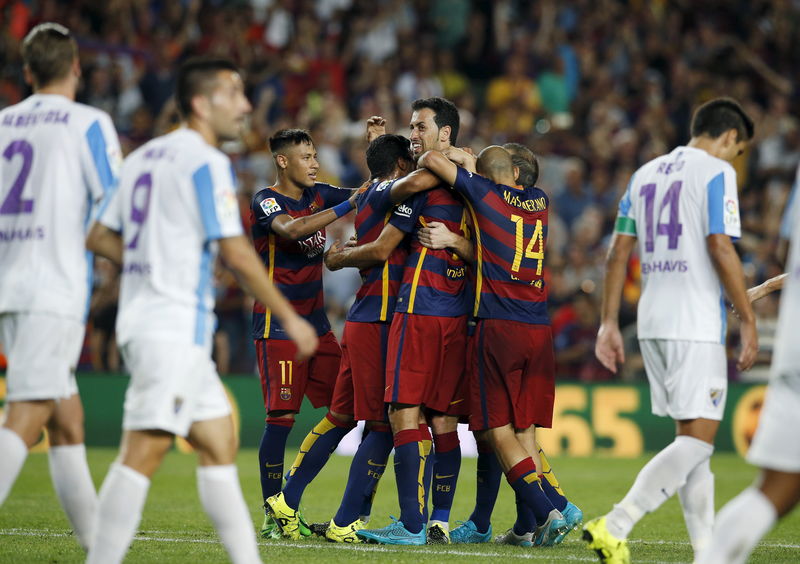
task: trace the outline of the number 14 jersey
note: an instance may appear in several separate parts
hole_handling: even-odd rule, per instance
[[[642,273],[642,293],[638,306],[638,338],[643,339],[668,339],[725,343],[727,313],[722,285],[707,249],[707,236],[721,233],[737,239],[741,234],[736,175],[730,164],[694,147],[679,146],[670,153],[648,162],[635,172],[621,201],[615,228],[615,232],[637,237]]]

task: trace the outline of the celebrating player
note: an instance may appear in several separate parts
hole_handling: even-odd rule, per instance
[[[653,413],[676,420],[676,439],[643,467],[626,496],[607,514],[586,524],[583,537],[602,562],[629,562],[626,538],[638,520],[678,492],[693,549],[697,555],[710,539],[714,513],[713,492],[714,478],[709,465],[714,440],[725,406],[727,383],[726,354],[726,310],[722,286],[739,314],[742,349],[738,359],[739,370],[748,370],[755,360],[758,346],[754,313],[746,294],[741,264],[730,239],[741,235],[735,170],[729,163],[742,153],[753,132],[753,122],[735,100],[720,97],[699,107],[692,118],[690,143],[645,164],[635,172],[619,205],[619,213],[607,259],[601,322],[595,350],[597,358],[613,373],[625,357],[618,322],[620,300],[629,254],[638,242],[643,288],[638,311],[638,335],[650,386]]]
[[[313,328],[295,312],[273,285],[242,229],[230,159],[215,147],[221,142],[238,138],[250,108],[237,67],[225,60],[201,59],[185,63],[178,72],[176,100],[187,126],[151,141],[130,155],[124,165],[118,191],[87,240],[91,249],[123,266],[117,332],[125,361],[133,376],[126,395],[121,453],[104,480],[88,562],[102,564],[121,562],[138,526],[151,478],[177,435],[186,437],[199,453],[197,480],[201,500],[233,562],[260,562],[250,517],[239,486],[235,458],[238,443],[229,404],[210,355],[215,321],[213,311],[212,267],[218,252],[254,296],[269,306],[287,336],[295,342],[298,360],[312,355],[318,342]]]
[[[73,101],[81,77],[77,46],[68,29],[52,22],[35,26],[21,43],[26,79],[33,87],[34,95],[0,113],[0,215],[0,338],[8,355],[6,419],[0,431],[0,505],[5,500],[31,448],[39,440],[43,427],[48,430],[50,471],[56,492],[82,546],[88,549],[97,498],[86,461],[82,408],[74,373],[84,336],[89,287],[86,282],[91,264],[85,253],[86,222],[93,204],[115,185],[121,156],[118,139],[108,114]]]
[[[277,131],[269,141],[277,171],[277,183],[255,194],[251,206],[252,234],[256,249],[268,271],[270,279],[292,303],[299,313],[315,327],[321,343],[316,354],[306,361],[298,362],[296,346],[265,304],[256,301],[253,310],[253,331],[267,419],[259,450],[262,497],[265,501],[265,518],[260,533],[265,537],[281,536],[267,509],[266,500],[281,492],[286,441],[305,394],[315,407],[329,406],[339,367],[341,351],[326,315],[323,301],[322,268],[326,226],[352,210],[356,192],[315,182],[319,166],[312,138],[306,130],[289,129]],[[353,427],[352,417],[331,413],[324,431],[340,439]],[[282,507],[285,535],[294,537],[296,532],[307,537],[311,532],[295,513],[288,513],[289,507]]]

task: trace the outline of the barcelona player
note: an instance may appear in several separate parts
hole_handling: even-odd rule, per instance
[[[324,531],[325,537],[334,542],[360,542],[354,531],[363,527],[362,508],[365,501],[371,502],[372,494],[383,471],[392,446],[392,434],[385,419],[384,392],[385,357],[390,323],[407,253],[406,245],[397,245],[413,228],[413,219],[392,214],[391,186],[415,167],[408,139],[395,135],[384,135],[372,141],[365,154],[371,174],[371,185],[356,198],[355,227],[358,247],[370,246],[380,237],[398,239],[387,250],[385,254],[370,260],[361,269],[362,285],[348,314],[342,340],[342,359],[330,411],[307,436],[289,473],[286,485],[281,493],[267,500],[268,507],[285,536],[296,539],[300,536],[297,510],[303,490],[319,472],[345,434],[337,431],[336,423],[340,421],[351,425],[354,419],[367,422],[368,433],[355,455],[340,509]],[[334,258],[325,261],[332,271],[347,265],[343,261]]]
[[[341,356],[339,344],[330,329],[323,302],[322,268],[326,226],[352,210],[356,192],[315,182],[319,166],[312,138],[305,130],[287,129],[276,132],[269,141],[277,172],[277,183],[254,194],[251,207],[252,235],[256,249],[267,269],[270,278],[303,317],[315,327],[320,343],[316,353],[310,360],[299,362],[295,358],[297,349],[269,308],[257,301],[253,308],[253,331],[267,419],[259,450],[262,495],[264,500],[280,492],[282,484],[285,444],[305,394],[314,407],[329,406]],[[271,537],[280,534],[271,518],[266,513],[261,535]],[[340,435],[349,431],[353,423],[331,417],[330,423]],[[311,533],[304,524],[301,531],[306,536]]]

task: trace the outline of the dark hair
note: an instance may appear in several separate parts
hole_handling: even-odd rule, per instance
[[[706,135],[712,138],[717,138],[732,128],[737,131],[739,141],[746,141],[752,138],[754,133],[754,123],[737,101],[731,98],[725,97],[714,99],[701,105],[694,113],[691,124],[691,137],[698,137]]]
[[[431,109],[434,113],[434,121],[439,128],[449,125],[451,129],[450,140],[451,145],[455,145],[460,127],[460,119],[457,107],[450,101],[441,97],[433,97],[424,99],[417,99],[412,104],[412,111],[418,111],[425,108]]]
[[[394,169],[400,159],[413,162],[413,157],[411,151],[411,144],[409,139],[400,135],[386,134],[380,136],[372,141],[369,145],[366,151],[366,161],[371,175],[371,179],[381,178],[389,175]]]
[[[239,70],[234,63],[226,59],[202,57],[188,59],[180,66],[177,76],[175,97],[179,112],[184,119],[188,118],[192,112],[191,100],[196,96],[209,93],[219,72],[226,70],[239,73]]]
[[[36,26],[27,34],[22,43],[22,55],[24,63],[32,73],[35,87],[44,87],[56,80],[64,78],[69,72],[72,64],[78,55],[77,45],[69,30],[65,27],[56,23],[43,23]]]
[[[286,147],[291,145],[308,144],[313,145],[313,141],[309,132],[303,129],[283,129],[276,132],[273,136],[269,138],[269,144],[271,152],[275,156]]]
[[[503,148],[507,150],[512,156],[512,164],[519,169],[518,176],[516,180],[519,184],[525,187],[532,187],[536,184],[539,174],[539,166],[538,161],[534,153],[527,147],[518,143],[511,142],[503,144]]]

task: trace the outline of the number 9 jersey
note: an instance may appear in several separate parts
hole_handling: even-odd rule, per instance
[[[122,168],[119,188],[99,220],[103,225],[122,234],[124,248],[117,331],[119,344],[124,344],[133,339],[150,339],[210,347],[215,324],[212,273],[218,250],[217,240],[242,235],[243,230],[235,188],[236,182],[230,161],[224,153],[206,143],[198,133],[188,128],[182,128],[147,143],[128,156]]]
[[[86,313],[91,269],[85,247],[85,239],[93,205],[115,186],[121,157],[119,142],[110,118],[106,113],[56,94],[34,94],[23,101],[0,111],[0,312],[34,312],[51,314],[83,321]]]
[[[721,343],[725,342],[727,313],[722,286],[707,249],[707,236],[721,233],[737,239],[741,234],[736,175],[730,164],[694,147],[679,146],[670,153],[648,162],[635,172],[621,201],[615,227],[615,233],[637,237],[641,265],[642,293],[638,306],[638,339],[666,339]]]

